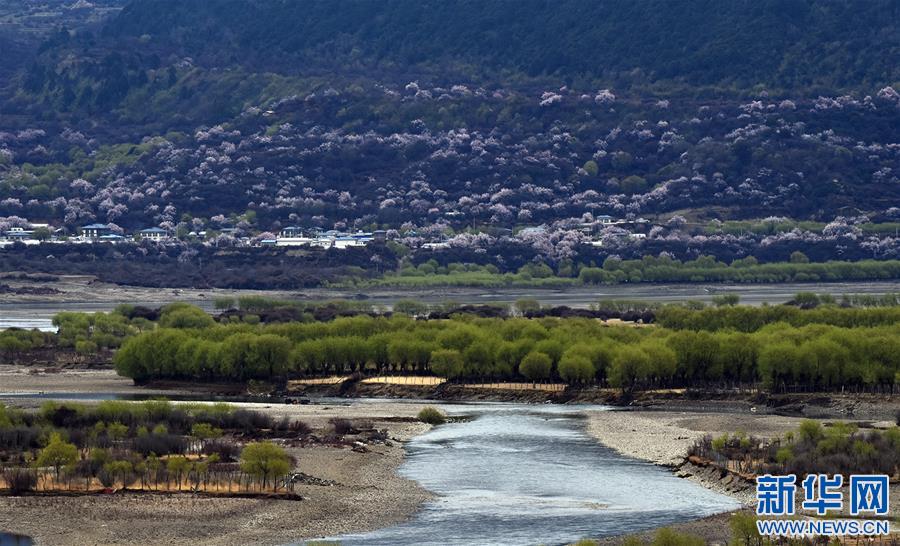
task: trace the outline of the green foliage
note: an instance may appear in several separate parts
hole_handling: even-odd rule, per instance
[[[900,452],[897,440],[900,436],[900,428],[895,427],[882,431],[859,431],[855,425],[836,422],[824,428],[818,421],[807,420],[802,422],[796,434],[789,432],[785,437],[768,440],[752,437],[740,432],[730,436],[726,435],[713,439],[707,435],[690,449],[690,454],[709,459],[719,465],[731,464],[746,472],[758,474],[780,474],[791,473],[799,475],[818,473],[837,474],[860,473],[892,473],[900,461]],[[749,528],[751,524],[746,521],[740,521]]]
[[[733,514],[730,519],[729,524],[734,542],[736,546],[762,546],[762,538],[758,531],[756,524],[756,517],[751,513],[740,511]]]
[[[439,349],[432,352],[430,363],[431,371],[439,376],[451,379],[459,377],[463,375],[465,371],[463,359],[459,351],[450,349]]]
[[[813,306],[791,306],[787,305],[754,307],[750,306],[728,306],[716,308],[691,309],[686,306],[667,305],[657,311],[655,317],[658,324],[667,328],[681,330],[705,330],[709,331],[734,330],[745,332],[756,332],[767,325],[779,323],[797,327],[815,324],[831,325],[846,328],[886,326],[900,322],[900,308],[887,307],[881,308],[845,308],[829,306],[816,309],[808,308]],[[793,300],[808,300],[807,296],[798,294]]]
[[[240,463],[242,471],[254,476],[260,480],[262,488],[266,488],[270,480],[275,484],[275,479],[289,472],[292,466],[291,461],[284,449],[270,442],[255,442],[246,445],[243,449],[240,456]]]
[[[159,322],[161,327],[182,329],[189,328],[205,328],[211,326],[215,322],[209,314],[196,307],[185,304],[171,304],[163,308]]]
[[[596,371],[593,364],[587,355],[568,352],[563,355],[558,364],[558,372],[561,378],[565,381],[573,384],[591,382],[594,378]]]
[[[740,296],[736,294],[727,294],[721,295],[714,296],[712,300],[714,305],[721,307],[722,306],[733,306],[738,304],[740,300]]]
[[[812,420],[804,420],[800,425],[798,431],[800,440],[810,442],[817,443],[824,436],[821,425],[818,421]]]
[[[78,459],[78,451],[76,446],[63,440],[62,435],[53,432],[47,445],[41,451],[35,463],[38,467],[54,467],[57,480],[59,479],[60,469],[66,466],[73,465]]]
[[[514,305],[516,309],[519,313],[524,315],[530,313],[535,312],[540,310],[541,306],[538,300],[531,298],[522,298],[517,300]]]
[[[224,297],[216,297],[214,300],[214,308],[218,310],[225,310],[233,308],[235,305],[235,298],[231,297]]]
[[[900,343],[897,335],[900,307],[838,308],[829,304],[810,309],[787,306],[662,307],[654,311],[660,326],[646,328],[608,327],[595,320],[576,318],[482,318],[462,313],[447,319],[412,320],[405,315],[346,317],[329,322],[248,324],[212,324],[203,328],[154,328],[127,339],[112,359],[119,373],[140,382],[156,378],[239,381],[266,380],[297,376],[365,372],[435,374],[449,379],[490,378],[537,381],[556,378],[572,384],[598,382],[626,390],[683,386],[758,384],[773,391],[799,385],[809,389],[888,388],[900,377]]]
[[[809,258],[803,253],[799,251],[793,251],[790,256],[790,263],[799,264],[805,264],[810,262]]]
[[[530,352],[522,360],[519,366],[519,372],[526,378],[531,381],[537,381],[544,380],[550,377],[550,373],[552,368],[552,360],[547,354],[540,352]]]
[[[433,425],[438,425],[446,423],[446,416],[441,411],[434,407],[426,406],[419,411],[417,417],[421,422]]]
[[[624,346],[617,352],[613,358],[609,373],[609,381],[611,386],[620,388],[626,391],[633,389],[638,380],[643,376],[644,372],[650,365],[650,358],[648,354],[639,347]]]
[[[427,305],[415,300],[399,300],[394,304],[393,308],[396,313],[412,316],[418,316],[427,313],[428,309]]]
[[[669,528],[661,528],[654,536],[652,546],[705,546],[706,542],[700,537],[686,533],[681,533]]]
[[[215,427],[208,423],[196,423],[192,425],[191,431],[191,435],[196,438],[201,440],[205,440],[217,438],[221,436],[223,432],[222,429]]]
[[[641,260],[616,260],[616,268],[581,267],[579,274],[580,281],[585,284],[616,284],[626,282],[667,282],[766,283],[893,279],[900,277],[900,260],[863,260],[854,262],[834,261],[815,263],[772,263],[748,265],[736,262],[729,265],[707,257],[685,262],[664,258],[645,257]]]

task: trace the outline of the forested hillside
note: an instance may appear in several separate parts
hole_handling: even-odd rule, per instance
[[[554,260],[584,242],[573,228],[602,214],[630,220],[648,218],[647,239],[627,239],[625,230],[611,231],[594,263],[599,265],[611,251],[628,258],[675,249],[678,259],[695,259],[713,243],[715,256],[744,257],[791,240],[785,256],[800,247],[815,249],[814,259],[896,258],[900,251],[894,228],[873,232],[853,227],[900,220],[900,108],[898,3],[890,0],[685,1],[409,1],[145,0],[131,3],[105,20],[69,14],[54,30],[42,30],[41,45],[20,53],[0,88],[0,228],[39,220],[74,231],[90,221],[111,222],[130,231],[157,224],[174,233],[237,228],[239,234],[259,234],[292,224],[329,229],[397,229],[417,243],[474,230],[479,235],[461,247],[485,246],[493,230],[548,224],[556,250],[539,252]],[[814,220],[819,228],[754,235],[708,232],[704,222],[736,219],[795,225],[791,220]],[[9,38],[22,46],[22,32]]]
[[[862,2],[795,0],[736,1],[696,0],[685,2],[650,0],[641,2],[569,0],[489,1],[447,0],[358,2],[353,0],[263,1],[221,0],[199,3],[171,0],[154,0],[132,3],[108,31],[116,37],[150,37],[150,42],[170,44],[209,64],[228,65],[242,61],[291,72],[317,67],[334,70],[336,63],[350,61],[400,72],[429,71],[440,74],[455,64],[467,66],[458,70],[491,80],[493,73],[559,76],[567,83],[602,79],[607,84],[646,84],[657,82],[748,88],[759,85],[775,89],[829,91],[890,84],[898,57],[898,3],[888,0]]]

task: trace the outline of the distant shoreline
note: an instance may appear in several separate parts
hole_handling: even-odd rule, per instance
[[[176,301],[188,302],[210,311],[216,298],[252,295],[280,299],[313,302],[339,299],[362,301],[373,305],[392,306],[396,301],[413,299],[426,303],[441,303],[451,301],[462,304],[512,303],[521,298],[535,299],[543,305],[565,305],[577,308],[584,308],[601,300],[638,300],[652,302],[677,302],[689,300],[711,301],[714,295],[739,294],[742,303],[752,305],[783,303],[792,299],[797,292],[829,293],[834,295],[853,294],[884,294],[900,292],[900,281],[784,283],[658,283],[576,286],[550,288],[510,287],[485,288],[471,287],[437,287],[417,288],[387,287],[351,289],[324,288],[257,290],[207,288],[157,288],[104,283],[91,276],[63,276],[54,281],[4,280],[12,288],[52,287],[57,293],[41,295],[0,293],[0,308],[5,314],[50,317],[60,310],[109,311],[118,304],[127,303],[159,306]]]

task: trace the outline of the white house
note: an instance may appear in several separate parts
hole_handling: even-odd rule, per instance
[[[166,230],[156,227],[141,230],[139,233],[141,239],[146,239],[154,241],[162,241],[168,239],[168,233]]]
[[[281,229],[280,237],[285,238],[299,238],[303,236],[303,230],[301,227],[293,226],[289,226]]]
[[[83,237],[91,239],[99,239],[105,235],[111,234],[112,230],[108,225],[95,223],[81,227],[80,230]]]

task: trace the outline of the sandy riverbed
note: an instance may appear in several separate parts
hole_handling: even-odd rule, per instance
[[[590,411],[588,415],[587,431],[595,439],[623,454],[664,466],[674,467],[683,462],[688,450],[695,441],[708,434],[714,437],[727,433],[732,434],[741,431],[760,438],[773,438],[795,430],[803,419],[798,417],[733,413],[712,413],[649,411]],[[712,541],[720,535],[710,532],[722,527],[722,536],[727,537],[727,514],[678,525],[679,529],[699,534]],[[729,491],[720,481],[692,475],[686,477],[714,491],[730,496],[749,507],[755,507],[755,490],[751,489],[741,492]],[[900,486],[893,484],[890,493],[891,517],[900,517]],[[892,422],[869,422],[873,427],[892,427]],[[641,538],[647,538],[650,534],[644,534]]]
[[[75,393],[107,393],[130,394],[146,394],[150,391],[144,388],[135,386],[132,380],[119,376],[111,369],[81,369],[47,370],[40,368],[0,364],[0,393],[22,394],[43,392],[48,393],[58,392]],[[162,396],[180,392],[173,390],[156,390],[152,393]]]

